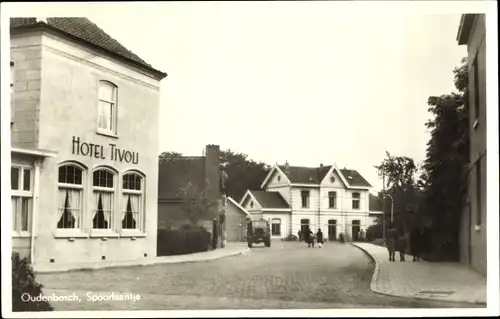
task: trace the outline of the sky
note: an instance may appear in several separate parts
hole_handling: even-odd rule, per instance
[[[271,3],[209,2],[129,3],[75,4],[62,14],[62,3],[52,10],[35,12],[47,16],[86,16],[118,41],[156,68],[169,74],[161,83],[160,126],[160,151],[175,151],[187,155],[201,155],[206,144],[218,144],[222,148],[244,153],[254,160],[271,164],[288,162],[291,166],[317,166],[321,163],[358,170],[377,190],[383,186],[374,167],[382,161],[387,150],[393,155],[408,156],[420,164],[425,158],[426,143],[430,139],[425,124],[429,118],[427,100],[429,96],[445,94],[455,91],[452,71],[466,55],[466,47],[458,45],[456,39],[460,18],[460,10],[418,10],[404,7],[404,2],[395,2],[384,10],[362,2],[350,7],[332,2],[275,2]]]

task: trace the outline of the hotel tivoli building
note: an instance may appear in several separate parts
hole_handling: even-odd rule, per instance
[[[12,249],[24,257],[29,257],[34,267],[86,262],[113,261],[150,258],[156,256],[159,111],[159,98],[160,82],[167,74],[154,68],[123,46],[86,18],[10,18],[11,124],[11,171]]]

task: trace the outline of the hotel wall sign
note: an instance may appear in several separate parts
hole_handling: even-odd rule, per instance
[[[108,151],[106,151],[103,145],[96,144],[92,143],[81,142],[79,137],[73,136],[72,143],[72,154],[92,157],[102,159],[108,159],[105,155],[109,156],[111,160],[129,163],[138,164],[139,160],[139,153],[121,149],[114,144],[109,143]]]

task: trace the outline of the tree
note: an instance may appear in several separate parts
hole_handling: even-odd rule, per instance
[[[174,158],[182,157],[182,154],[177,152],[169,151],[165,152],[163,152],[159,155],[159,159],[162,160],[168,160]]]
[[[385,193],[379,192],[378,197],[387,202],[387,194],[392,198],[394,207],[393,217],[393,221],[398,229],[403,230],[409,230],[413,225],[414,217],[421,212],[422,200],[421,191],[418,189],[416,180],[418,168],[413,159],[405,156],[393,156],[388,152],[386,152],[386,157],[380,165],[375,166],[380,177],[385,176],[386,189]],[[390,217],[391,203],[386,206],[384,214],[387,221]],[[381,217],[377,221],[378,223],[382,222]]]
[[[435,245],[440,255],[448,254],[447,258],[458,260],[458,238],[460,219],[460,215],[463,209],[467,187],[467,169],[469,162],[469,138],[468,86],[467,59],[463,58],[461,66],[453,69],[455,86],[458,91],[439,96],[432,96],[428,98],[429,111],[434,117],[426,123],[426,127],[431,130],[431,137],[427,145],[426,159],[423,166],[424,170],[420,179],[420,184],[425,192],[426,204],[433,223],[435,238]]]
[[[238,201],[242,198],[245,192],[249,189],[254,190],[259,189],[262,182],[265,178],[269,170],[269,166],[262,162],[258,162],[248,159],[247,155],[242,153],[238,153],[228,149],[221,151],[220,156],[221,173],[223,174],[225,180],[221,187],[222,192]]]
[[[182,200],[182,208],[187,217],[192,225],[196,225],[200,219],[204,218],[208,214],[210,210],[219,206],[219,201],[211,200],[207,194],[206,190],[198,185],[191,182],[189,182],[183,187],[182,187],[179,193],[179,196]]]

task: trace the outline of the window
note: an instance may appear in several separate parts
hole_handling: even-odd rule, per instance
[[[482,224],[482,215],[481,208],[482,210],[481,193],[482,192],[481,185],[482,180],[481,175],[481,159],[479,158],[476,163],[476,206],[477,210],[476,215],[476,225],[479,226]]]
[[[336,208],[336,192],[332,192],[334,191],[328,193],[329,201],[329,208]]]
[[[117,87],[113,84],[109,82],[105,81],[99,81],[99,94],[98,115],[97,119],[98,123],[98,130],[101,132],[111,134],[116,134],[117,116]]]
[[[281,219],[272,219],[271,226],[272,235],[278,236],[281,235]]]
[[[81,219],[83,207],[83,191],[84,187],[83,182],[83,169],[80,167],[73,164],[67,164],[59,167],[58,178],[58,210],[60,217],[57,226],[58,229],[76,229],[81,227]]]
[[[142,230],[143,228],[142,222],[144,214],[144,195],[143,191],[144,187],[144,178],[140,175],[136,173],[128,173],[123,176],[123,187],[122,213],[121,217],[122,229],[131,229]]]
[[[281,181],[281,177],[279,174],[277,177],[277,181],[280,182]]]
[[[250,201],[250,208],[253,208],[254,206],[253,201]]]
[[[360,209],[360,193],[353,193],[352,196],[352,208],[355,209]]]
[[[11,166],[11,187],[12,193],[11,197],[12,205],[13,231],[18,234],[30,232],[33,201],[32,167],[18,166]]]
[[[107,169],[99,169],[93,172],[93,191],[92,229],[112,229],[112,222],[114,215],[114,195],[115,191],[114,186],[114,182],[115,174]]]
[[[303,208],[308,208],[309,206],[309,191],[301,191],[302,207]]]
[[[477,55],[473,62],[473,71],[474,91],[474,120],[475,120],[479,119],[480,113],[480,92],[479,77],[478,62],[478,58]]]

